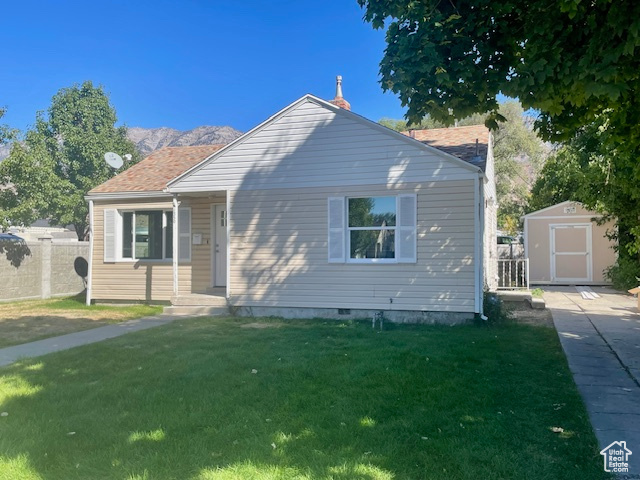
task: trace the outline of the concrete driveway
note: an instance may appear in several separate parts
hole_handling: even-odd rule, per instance
[[[591,287],[599,297],[588,301],[573,287],[544,287],[544,298],[550,310],[571,370],[584,401],[601,448],[605,448],[615,441],[624,441],[633,454],[629,457],[631,470],[625,478],[640,478],[640,318],[634,298],[604,287]]]

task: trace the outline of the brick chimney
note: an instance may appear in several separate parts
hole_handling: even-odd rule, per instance
[[[336,94],[334,99],[328,102],[339,107],[347,110],[351,110],[350,104],[343,98],[342,93],[342,76],[338,75],[336,78]]]

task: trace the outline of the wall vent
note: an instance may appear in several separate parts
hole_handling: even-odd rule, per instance
[[[351,309],[338,309],[338,314],[341,315],[350,315],[351,313]]]

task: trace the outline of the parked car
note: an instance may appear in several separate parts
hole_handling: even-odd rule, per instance
[[[524,239],[522,235],[523,234],[517,234],[516,236],[506,235],[498,235],[497,238],[497,244],[499,245],[522,244],[524,244]]]
[[[497,238],[497,244],[500,245],[506,245],[516,243],[516,239],[514,237],[506,235],[499,235]]]
[[[11,233],[0,233],[0,242],[11,242],[24,243],[24,239],[18,236]]]

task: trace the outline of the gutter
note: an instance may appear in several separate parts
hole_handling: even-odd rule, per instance
[[[172,194],[162,191],[153,191],[151,192],[126,192],[104,193],[99,193],[93,194],[89,193],[83,197],[87,201],[98,201],[121,200],[128,200],[142,198],[172,198]]]

